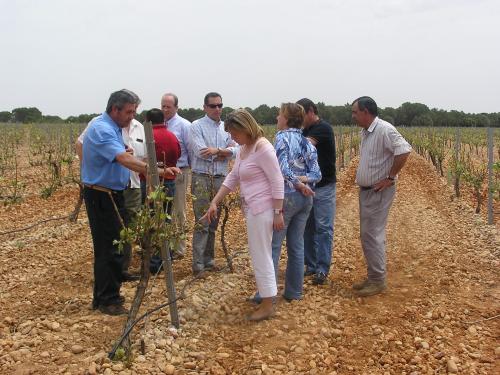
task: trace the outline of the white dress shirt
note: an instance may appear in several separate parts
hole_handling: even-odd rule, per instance
[[[360,186],[365,187],[369,187],[388,177],[394,161],[394,156],[409,153],[412,149],[410,145],[396,129],[393,125],[376,117],[368,129],[361,130],[360,159],[356,175],[356,183]]]

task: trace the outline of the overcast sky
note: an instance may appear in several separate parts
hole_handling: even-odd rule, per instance
[[[201,107],[204,95],[210,91],[221,92],[224,104],[231,107],[273,105],[306,97],[333,105],[342,105],[362,95],[370,95],[383,107],[396,107],[407,101],[424,103],[431,107],[462,110],[466,112],[500,112],[500,0],[318,0],[140,0],[0,0],[0,111],[23,106],[35,106],[45,114],[66,116],[103,111],[110,93],[122,88],[134,90],[144,101],[138,111],[159,106],[161,95],[169,90],[179,95],[180,107]]]

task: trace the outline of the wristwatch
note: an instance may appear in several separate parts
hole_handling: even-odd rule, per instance
[[[396,180],[395,179],[395,177],[390,177],[392,176],[388,175],[387,178],[388,179],[392,181]]]
[[[283,210],[281,209],[274,209],[274,215],[278,215],[282,214]]]

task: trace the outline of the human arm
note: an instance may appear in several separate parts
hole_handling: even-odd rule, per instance
[[[314,195],[314,193],[307,184],[311,183],[315,183],[321,180],[322,177],[320,168],[318,162],[317,152],[315,147],[307,140],[303,138],[302,149],[304,159],[306,166],[306,175],[298,177],[301,182],[305,184],[306,190],[304,187],[298,188],[305,196]]]
[[[116,156],[116,161],[125,167],[133,171],[147,175],[147,163],[140,160],[127,152],[122,152]],[[174,176],[181,173],[180,169],[176,167],[167,167],[165,168],[158,168],[158,174],[165,177],[170,176]]]
[[[219,190],[211,202],[209,207],[206,213],[200,219],[200,220],[204,220],[205,219],[210,223],[212,222],[211,221],[216,219],[217,215],[217,207],[227,194],[228,194],[232,191],[226,186],[222,184]]]
[[[384,143],[386,148],[387,149],[394,154],[394,159],[388,175],[382,180],[377,182],[374,186],[374,191],[380,191],[394,184],[394,182],[398,174],[405,164],[411,151],[411,146],[396,129],[396,128],[391,125],[385,129]]]
[[[271,144],[266,140],[262,142],[261,146],[267,148],[257,160],[271,186],[271,192],[273,200],[274,217],[273,222],[273,229],[278,231],[284,228],[283,208],[284,188],[284,183],[277,157]]]
[[[373,189],[378,192],[383,190],[388,187],[394,184],[394,180],[397,175],[405,164],[409,156],[410,152],[394,156],[394,160],[388,176],[374,185]]]
[[[275,147],[280,169],[284,179],[292,184],[296,190],[300,192],[305,196],[313,196],[314,192],[307,184],[308,177],[307,174],[303,176],[297,176],[290,166],[293,161],[290,161],[291,147],[289,141],[283,133],[276,135]],[[307,156],[305,150],[297,151],[297,155],[301,153],[307,166]],[[306,141],[308,146],[313,150],[315,149]],[[312,174],[310,178],[314,178]],[[311,181],[315,183],[315,180]]]
[[[202,124],[199,124],[196,120],[191,126],[189,135],[190,143],[191,150],[194,156],[200,158],[207,159],[210,157],[206,152],[200,153],[208,148],[202,133],[201,128]]]
[[[75,150],[81,164],[83,153],[83,145],[81,141],[80,143],[80,139],[77,139],[75,143]]]

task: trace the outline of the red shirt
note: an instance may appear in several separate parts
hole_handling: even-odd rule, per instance
[[[179,158],[181,154],[181,150],[180,145],[177,138],[171,131],[167,130],[164,124],[153,124],[153,134],[155,145],[157,162],[163,162],[166,167],[175,167]],[[169,176],[164,179],[174,180],[176,176]]]

